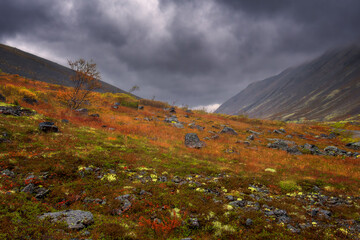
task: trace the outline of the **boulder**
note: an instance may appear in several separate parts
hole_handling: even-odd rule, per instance
[[[326,154],[332,156],[343,155],[347,155],[347,151],[340,149],[334,146],[327,146],[324,150]]]
[[[185,145],[190,148],[194,148],[199,149],[205,146],[205,143],[201,141],[200,140],[196,133],[189,133],[185,135]]]
[[[179,123],[179,121],[175,115],[172,115],[172,116],[165,118],[164,122],[171,123]]]
[[[143,110],[144,108],[144,106],[138,106],[139,111],[140,110]]]
[[[92,114],[88,116],[95,118],[99,118],[101,116],[98,114]]]
[[[226,134],[224,133],[234,135],[238,135],[238,134],[235,130],[230,127],[225,126],[220,132],[222,134]]]
[[[39,130],[47,133],[48,132],[59,132],[59,130],[57,126],[55,126],[53,122],[43,122],[39,124]]]
[[[307,151],[311,154],[316,155],[322,155],[324,154],[320,151],[318,147],[312,144],[311,144],[306,143],[302,146],[303,150]]]
[[[88,109],[84,108],[79,108],[81,109],[76,109],[75,112],[80,113],[85,115],[88,114]]]
[[[172,123],[173,126],[177,128],[181,128],[180,129],[184,128],[184,125],[180,123],[176,122]]]
[[[52,212],[46,213],[38,217],[42,220],[49,218],[52,222],[66,222],[68,226],[68,228],[78,230],[82,229],[94,223],[94,219],[92,213],[88,211],[74,210],[66,210],[64,211],[56,212]]]
[[[203,127],[199,125],[198,125],[193,122],[193,123],[188,124],[188,126],[192,129],[197,129],[201,131],[202,131],[206,128],[204,127]]]
[[[21,116],[30,116],[35,114],[36,112],[29,109],[22,108],[18,106],[0,106],[0,113],[4,114],[4,115]]]
[[[349,149],[360,150],[360,140],[359,142],[355,142],[346,144],[346,147],[351,148]]]

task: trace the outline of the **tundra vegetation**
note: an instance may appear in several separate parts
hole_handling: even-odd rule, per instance
[[[3,97],[0,103],[0,221],[0,239],[275,239],[360,239],[360,160],[355,143],[359,140],[339,129],[360,130],[359,123],[350,122],[332,123],[305,122],[300,124],[207,113],[173,107],[158,101],[138,100],[126,94],[91,93],[91,105],[86,105],[87,111],[78,111],[68,108],[68,97],[75,89],[26,79],[19,76],[0,73],[0,93]],[[201,141],[193,149],[184,145],[184,138],[189,133],[194,133],[191,141]]]

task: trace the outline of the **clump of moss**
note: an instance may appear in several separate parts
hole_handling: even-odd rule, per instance
[[[291,180],[283,180],[285,181],[280,181],[279,184],[280,188],[284,191],[287,192],[300,191],[301,189],[301,188],[295,181]]]

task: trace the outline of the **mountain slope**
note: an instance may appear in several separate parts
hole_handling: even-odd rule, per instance
[[[12,74],[15,74],[36,80],[49,83],[67,86],[73,86],[72,82],[69,78],[70,75],[74,74],[74,71],[69,68],[63,66],[32,54],[28,53],[12,47],[6,45],[0,44],[0,69],[5,72]],[[105,82],[101,81],[102,88],[97,91],[100,92],[125,93],[128,93],[123,90]]]
[[[360,45],[354,45],[342,49],[338,49],[327,52],[318,58],[294,68],[290,68],[277,75],[258,82],[252,83],[245,89],[221,105],[216,111],[217,113],[236,114],[245,114],[251,117],[274,119],[299,119],[303,118],[315,120],[331,120],[342,119],[357,116],[360,112]]]

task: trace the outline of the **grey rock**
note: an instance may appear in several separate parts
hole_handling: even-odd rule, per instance
[[[248,218],[245,223],[245,225],[249,227],[249,226],[253,225],[253,220],[249,218]]]
[[[54,212],[46,213],[38,217],[42,220],[49,218],[52,222],[61,222],[63,221],[67,223],[68,227],[67,228],[80,230],[94,223],[94,219],[92,213],[88,211],[74,210],[65,210],[67,211]]]
[[[51,132],[59,132],[59,130],[57,126],[55,126],[53,122],[43,122],[39,124],[39,130],[46,133]]]
[[[34,193],[35,189],[35,185],[32,183],[29,184],[22,189],[21,192],[30,193],[30,194]]]
[[[235,199],[235,197],[231,195],[229,195],[225,196],[226,199],[230,201],[234,201]]]
[[[192,129],[197,129],[201,131],[202,131],[206,128],[199,125],[194,124],[196,123],[191,123],[187,125]]]
[[[273,133],[278,134],[283,134],[285,132],[278,130],[274,130]]]
[[[255,136],[252,134],[248,136],[247,139],[248,140],[249,140],[251,141],[255,139]]]
[[[237,201],[233,201],[228,204],[236,208],[243,207],[245,207],[246,203],[246,201],[242,200],[235,200]]]
[[[200,226],[200,225],[197,218],[190,218],[189,220],[190,228],[195,229],[195,228],[199,228]]]
[[[296,228],[289,224],[288,223],[287,227],[292,233],[296,233],[298,234],[302,231],[300,229]]]
[[[180,129],[184,128],[184,125],[181,123],[175,122],[171,124],[173,125],[173,126]]]
[[[176,111],[174,107],[171,107],[169,110],[170,113],[176,113]]]
[[[117,200],[121,202],[122,204],[121,208],[117,210],[121,210],[119,211],[123,212],[127,210],[130,209],[130,208],[132,205],[130,201],[132,199],[131,195],[127,194],[123,195],[122,195],[115,198],[115,200]]]
[[[35,114],[36,114],[36,112],[32,110],[19,107],[20,106],[0,106],[0,113],[5,114],[3,115],[21,116],[31,116]]]
[[[346,144],[346,147],[351,148],[349,149],[360,150],[360,140],[359,142],[355,142]]]
[[[102,204],[102,205],[106,204],[106,201],[102,199],[96,198],[91,198],[87,197],[82,201],[85,203],[89,203]]]
[[[88,114],[88,109],[84,108],[79,108],[81,109],[76,109],[75,112],[83,114]]]
[[[67,123],[65,124],[69,123],[69,120],[65,119],[64,119],[61,120],[62,123]]]
[[[175,115],[172,115],[172,116],[165,118],[164,122],[171,123],[179,123],[179,121]]]
[[[255,135],[262,135],[260,134],[262,133],[251,130],[247,130],[247,132],[252,134]]]
[[[233,129],[231,127],[225,126],[220,132],[221,134],[225,134],[238,135],[238,133]]]
[[[15,177],[15,173],[14,172],[7,169],[6,169],[2,171],[1,170],[1,175],[7,176],[10,177]]]
[[[97,114],[92,114],[88,116],[95,118],[99,118],[100,116],[100,115],[96,113]]]
[[[143,110],[144,108],[144,106],[138,106],[139,111],[140,110]]]
[[[190,148],[194,148],[199,149],[204,147],[205,145],[205,143],[201,141],[200,140],[196,133],[189,133],[185,135],[185,146],[189,147]]]
[[[312,144],[305,143],[305,144],[301,147],[305,150],[309,151],[311,154],[316,155],[323,155],[323,154],[319,149],[318,147]]]

